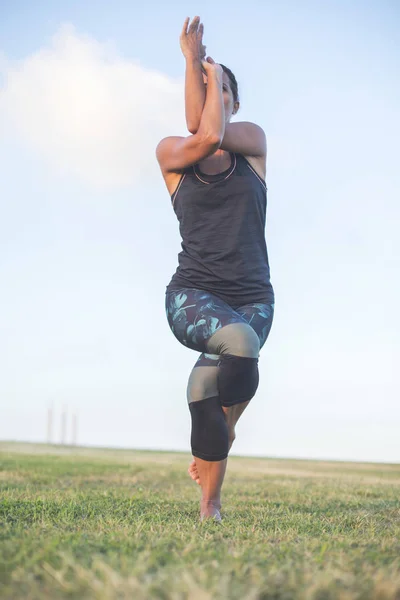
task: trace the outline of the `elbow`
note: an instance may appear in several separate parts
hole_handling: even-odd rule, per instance
[[[195,135],[198,139],[201,145],[209,147],[211,151],[216,151],[221,146],[222,142],[222,138],[216,133],[207,131],[207,132],[201,130],[201,127]]]
[[[198,132],[200,125],[201,119],[201,115],[196,116],[194,115],[187,115],[186,113],[186,122],[188,131],[192,134],[196,134]]]
[[[210,134],[207,136],[207,140],[209,144],[217,149],[221,146],[222,142],[222,137],[221,137],[216,134]]]

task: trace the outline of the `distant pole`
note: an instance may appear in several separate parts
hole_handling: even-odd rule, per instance
[[[74,413],[72,423],[72,445],[77,445],[77,438],[78,422],[78,418],[76,413]]]
[[[64,405],[61,417],[61,444],[65,444],[66,443],[67,425],[67,410],[65,406]]]
[[[53,406],[48,407],[47,418],[47,443],[50,444],[52,443],[52,439],[53,419]]]

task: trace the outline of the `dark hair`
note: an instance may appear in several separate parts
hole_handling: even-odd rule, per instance
[[[239,101],[238,86],[238,84],[234,74],[233,73],[229,68],[224,65],[220,63],[220,65],[229,78],[230,84],[231,89],[233,94],[234,102]]]

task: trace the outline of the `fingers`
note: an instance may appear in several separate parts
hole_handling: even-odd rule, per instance
[[[189,17],[187,17],[184,22],[183,28],[181,33],[181,37],[187,35],[187,28],[189,21]]]
[[[181,37],[196,32],[200,37],[203,35],[204,29],[204,25],[201,23],[199,27],[200,18],[199,16],[195,16],[190,24],[188,30],[188,25],[190,20],[190,16],[185,19],[181,34]]]
[[[195,16],[191,23],[189,27],[189,33],[191,33],[198,30],[197,29],[199,24],[200,18],[199,16]]]

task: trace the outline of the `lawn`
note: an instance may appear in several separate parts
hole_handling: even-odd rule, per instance
[[[190,454],[176,453],[78,448],[2,442],[0,446],[0,599],[112,599],[215,600],[400,600],[400,465],[230,457],[223,493],[222,524],[198,521],[200,488],[187,476]]]

